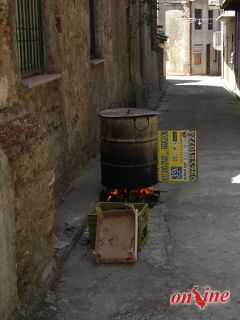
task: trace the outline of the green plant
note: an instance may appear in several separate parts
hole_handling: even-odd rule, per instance
[[[156,33],[157,37],[157,39],[162,43],[168,40],[169,37],[165,35],[164,31],[157,31],[157,35]]]

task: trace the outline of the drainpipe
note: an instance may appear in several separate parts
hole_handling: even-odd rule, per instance
[[[225,49],[224,32],[225,28],[224,23],[225,22],[221,21],[221,39],[222,37],[221,41],[222,45],[221,58],[221,77],[224,81],[225,74],[224,73],[224,69],[225,61],[224,63],[225,55],[225,51],[224,53]]]
[[[142,85],[144,82],[144,50],[144,33],[143,24],[140,24],[139,30],[140,44],[140,70]],[[139,5],[139,16],[141,20],[141,18],[143,13],[142,11],[142,7],[143,6]]]
[[[190,0],[190,23],[189,21],[190,25],[190,48],[189,53],[190,51],[190,76],[192,73],[192,18],[191,20],[192,16],[192,1]]]
[[[240,25],[239,21],[240,15],[240,11],[236,11],[235,22],[235,31],[234,48],[234,64],[235,82],[238,90],[239,88],[239,55],[240,47],[239,49],[240,44],[239,39],[240,34],[239,33]]]

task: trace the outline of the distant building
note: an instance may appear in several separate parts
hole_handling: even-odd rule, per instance
[[[219,15],[219,7],[217,1],[204,0],[186,1],[178,1],[174,0],[166,4],[166,32],[169,37],[169,40],[167,46],[167,74],[198,75],[206,75],[204,74],[214,75],[218,74],[220,70],[220,55],[218,51],[213,48],[213,32],[220,30],[220,24],[215,20]]]

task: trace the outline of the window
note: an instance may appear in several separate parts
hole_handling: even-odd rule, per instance
[[[208,13],[208,30],[213,30],[213,10],[209,10]]]
[[[17,7],[16,22],[16,32],[18,52],[19,59],[21,70],[22,75],[34,74],[39,73],[43,73],[44,69],[44,55],[43,40],[42,23],[41,4],[41,0],[16,0]]]
[[[200,65],[201,63],[201,53],[195,53],[194,56],[194,64],[196,65]]]
[[[91,57],[95,57],[96,55],[96,46],[95,29],[95,19],[94,4],[94,0],[89,0],[89,9],[90,27],[90,53]]]
[[[202,9],[195,9],[195,29],[197,30],[201,30],[202,28]]]

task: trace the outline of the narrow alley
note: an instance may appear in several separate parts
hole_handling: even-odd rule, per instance
[[[47,0],[0,0],[0,320],[199,320],[239,320],[240,308],[240,160],[240,0],[71,0],[67,1]]]
[[[240,149],[240,102],[222,87],[220,77],[179,77],[170,77],[166,95],[162,97],[158,105],[160,129],[196,129],[198,142],[199,179],[195,182],[171,184],[163,183],[158,186],[162,192],[160,204],[150,210],[149,238],[143,250],[139,255],[138,263],[133,265],[96,265],[92,257],[90,245],[83,239],[76,245],[64,267],[61,276],[52,290],[36,319],[77,320],[147,320],[180,320],[211,319],[238,320],[240,312],[240,285],[239,281],[240,263],[240,219],[239,215],[240,205],[240,167],[239,163]],[[225,291],[231,290],[231,302],[225,305],[209,305],[205,310],[201,310],[195,305],[174,306],[169,304],[169,295],[176,292],[186,292],[196,286],[201,289],[209,287],[213,290]],[[89,172],[99,171],[99,167],[92,167]]]

